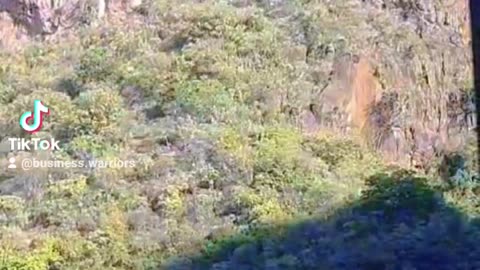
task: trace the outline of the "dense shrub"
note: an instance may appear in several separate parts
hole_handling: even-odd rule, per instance
[[[124,115],[124,111],[122,99],[118,93],[109,89],[102,88],[98,89],[94,89],[81,93],[79,97],[77,98],[76,103],[81,113],[80,116],[82,129],[80,130],[88,134],[92,133],[95,134],[99,134],[103,132],[107,132],[111,129],[119,125],[119,123]]]

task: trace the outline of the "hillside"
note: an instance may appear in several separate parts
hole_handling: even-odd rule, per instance
[[[36,1],[0,0],[0,109],[0,269],[173,269],[439,269],[480,269],[479,224],[480,207],[476,139],[476,113],[473,96],[472,57],[467,1],[427,0],[241,0],[209,1],[178,0],[110,1],[105,16],[99,16],[98,2],[65,0],[60,9],[50,9],[46,0],[31,17],[21,13]],[[7,169],[13,156],[19,167],[25,159],[52,160],[71,162],[135,161],[135,167],[99,167]],[[40,132],[30,135],[20,128],[19,117],[33,108],[34,100],[40,100],[51,109]],[[61,141],[59,151],[10,151],[9,138],[54,139]]]

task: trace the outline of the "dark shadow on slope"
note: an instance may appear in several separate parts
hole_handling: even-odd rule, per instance
[[[334,216],[325,219],[315,218],[285,225],[260,228],[221,239],[212,240],[205,245],[204,251],[200,254],[172,259],[161,269],[199,269],[318,269],[404,270],[411,269],[424,270],[471,269],[480,269],[480,223],[475,220],[469,220],[468,217],[446,203],[436,189],[427,184],[427,179],[416,177],[409,171],[397,171],[390,174],[377,174],[368,179],[369,188],[357,202],[338,211]]]

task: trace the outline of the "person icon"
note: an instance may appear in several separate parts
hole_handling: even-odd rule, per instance
[[[9,169],[16,169],[17,167],[15,163],[16,159],[13,157],[12,156],[9,160],[10,165],[9,163],[8,168]]]

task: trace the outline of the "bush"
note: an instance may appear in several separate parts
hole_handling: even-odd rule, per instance
[[[6,85],[2,83],[0,83],[0,104],[5,105],[10,103],[15,99],[16,95],[14,88],[9,85]]]
[[[273,127],[269,128],[262,133],[256,147],[256,167],[258,171],[267,171],[270,169],[277,168],[281,170],[293,169],[295,167],[302,149],[301,147],[302,137],[296,130],[286,127]]]
[[[241,167],[248,169],[252,168],[254,160],[252,142],[248,136],[243,132],[237,128],[227,127],[220,134],[218,143],[220,148],[225,151],[236,159]]]
[[[14,224],[18,224],[20,225],[26,223],[26,218],[24,215],[25,202],[22,198],[14,196],[2,195],[4,196],[0,196],[0,226],[4,224],[7,225]]]
[[[414,176],[410,171],[400,171],[393,174],[386,174],[380,175],[367,179],[367,183],[368,187],[362,195],[363,200],[362,207],[370,211],[382,211],[387,218],[391,218],[400,216],[408,220],[417,220],[428,219],[430,214],[437,210],[440,205],[436,194],[428,183],[428,179]]]
[[[45,270],[54,265],[61,260],[61,257],[58,250],[57,246],[57,242],[53,239],[47,239],[38,244],[35,249],[29,252],[22,252],[9,249],[3,242],[0,248],[0,269],[11,270],[31,269],[34,270]]]
[[[235,114],[237,105],[234,99],[232,91],[216,80],[199,80],[197,81],[190,81],[178,86],[176,97],[178,104],[189,113],[199,116],[202,121],[225,121]]]
[[[117,127],[118,127],[120,122],[126,113],[123,107],[123,102],[118,92],[112,90],[107,88],[101,88],[97,89],[94,89],[81,93],[75,102],[78,107],[78,110],[81,111],[81,123],[78,125],[82,127],[80,131],[86,134],[107,134]]]
[[[120,151],[114,141],[110,140],[110,138],[106,138],[102,136],[96,135],[81,135],[76,137],[66,146],[65,150],[69,152],[78,154],[82,153],[86,153],[98,158],[107,156],[111,153],[117,154]]]
[[[111,67],[115,65],[112,62],[112,56],[107,48],[99,47],[91,47],[85,51],[83,55],[80,59],[80,63],[76,68],[76,74],[81,82],[83,83],[108,81],[111,77],[112,73]]]

